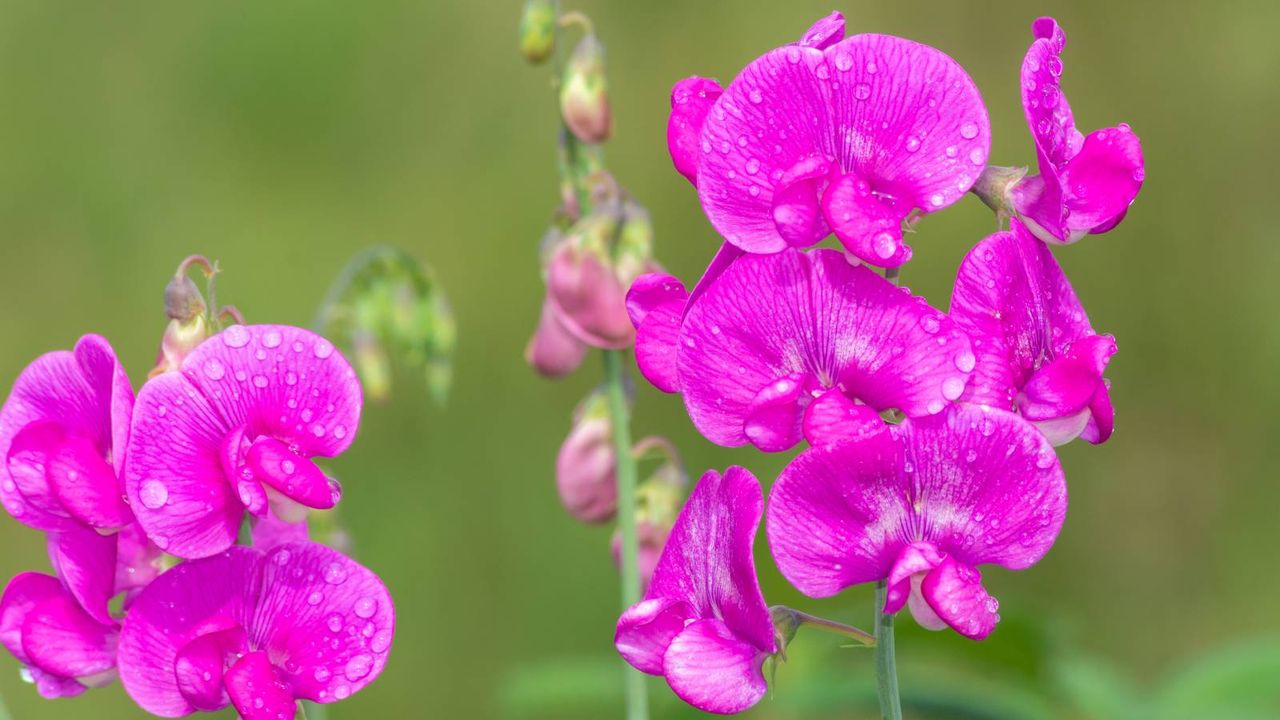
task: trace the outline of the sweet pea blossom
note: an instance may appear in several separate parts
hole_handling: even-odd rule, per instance
[[[711,281],[703,280],[693,301],[689,301],[680,282],[671,276],[651,275],[640,278],[632,289],[628,304],[638,330],[636,356],[641,372],[659,389],[681,392],[693,423],[710,441],[730,447],[750,443],[767,452],[787,450],[804,438],[815,444],[848,432],[847,425],[879,426],[879,411],[896,407],[909,416],[935,414],[962,394],[975,361],[968,339],[947,316],[865,267],[853,265],[838,251],[786,249],[773,255],[743,254],[728,260]]]
[[[106,339],[88,334],[79,340],[74,350],[49,352],[28,365],[17,379],[0,415],[0,499],[11,515],[28,526],[50,533],[89,527],[109,533],[131,523],[132,516],[121,491],[113,460],[123,458],[135,398],[127,376]]]
[[[308,508],[326,509],[335,506],[341,491],[310,458],[336,456],[351,444],[357,429],[362,403],[361,387],[352,368],[328,340],[302,329],[278,325],[232,326],[205,341],[183,360],[180,370],[150,379],[139,393],[125,465],[125,484],[131,506],[150,539],[171,554],[187,558],[207,557],[227,549],[235,540],[245,510],[261,519],[270,509],[284,521],[297,522]]]
[[[669,537],[643,601],[626,610],[618,621],[615,643],[621,655],[633,666],[648,674],[664,676],[674,692],[688,703],[707,712],[736,713],[753,706],[768,690],[762,671],[764,661],[779,650],[774,628],[757,579],[751,550],[763,509],[762,489],[755,477],[741,467],[730,467],[724,475],[709,470],[694,488]]]
[[[978,564],[993,563],[1016,571],[1032,566],[1050,549],[1064,521],[1067,504],[1065,481],[1057,457],[1044,437],[1017,415],[989,408],[956,404],[939,415],[911,419],[855,441],[811,448],[787,466],[772,489],[768,510],[768,538],[777,567],[794,586],[810,597],[827,597],[855,584],[887,580],[888,592],[884,613],[895,613],[906,605],[921,626],[936,630],[948,627],[973,640],[987,637],[998,621],[998,602],[983,589]]]
[[[929,214],[953,204],[969,190],[986,165],[990,144],[989,118],[974,82],[954,60],[936,49],[901,38],[870,33],[843,38],[843,19],[837,14],[818,22],[799,43],[772,50],[751,62],[725,89],[704,78],[692,77],[674,86],[667,140],[676,168],[696,185],[704,211],[713,226],[729,242],[751,253],[774,253],[788,247],[809,247],[833,232],[848,251],[867,263],[894,268],[910,260],[912,250],[903,243],[903,223],[912,213]]]
[[[17,575],[9,583],[0,597],[0,643],[24,665],[24,677],[33,683],[41,696],[49,699],[78,696],[88,688],[105,685],[115,679],[116,651],[119,629],[114,622],[104,624],[89,615],[58,578],[39,573],[30,572]]]
[[[298,698],[325,704],[345,699],[375,680],[385,665],[394,630],[394,606],[385,586],[372,572],[332,549],[313,543],[287,543],[266,552],[240,545],[215,556],[183,563],[155,580],[141,593],[126,618],[119,642],[119,673],[126,692],[147,712],[163,717],[180,717],[196,711],[214,711],[232,704],[244,720],[274,720],[293,717]]]
[[[1107,441],[1114,427],[1114,411],[1103,372],[1117,348],[1113,336],[1095,334],[1083,307],[1050,249],[1016,220],[1011,221],[1011,231],[993,234],[976,245],[965,257],[957,274],[951,302],[951,318],[971,338],[976,359],[974,377],[960,400],[1017,412],[1038,427],[1054,445],[1061,445],[1079,436],[1094,445]]]
[[[151,563],[160,554],[137,528],[116,469],[128,443],[134,395],[126,373],[108,342],[98,335],[85,335],[71,351],[52,351],[31,362],[18,377],[0,413],[0,502],[13,517],[29,527],[47,532],[50,556],[66,586],[88,614],[101,624],[115,624],[107,609],[108,600],[117,593],[145,583],[156,572]]]
[[[1063,68],[1060,56],[1066,41],[1064,31],[1052,17],[1041,17],[1032,24],[1034,40],[1025,57],[1021,69],[1023,109],[1036,146],[1039,174],[1018,182],[1009,193],[1012,206],[1034,234],[1047,242],[1069,244],[1088,234],[1107,232],[1120,222],[1140,190],[1146,174],[1140,140],[1125,123],[1083,135],[1075,126],[1072,110],[1059,84]]]

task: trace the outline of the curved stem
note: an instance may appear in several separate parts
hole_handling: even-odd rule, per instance
[[[883,611],[887,594],[886,581],[882,580],[877,583],[875,597],[875,653],[878,691],[882,720],[902,720],[902,714],[896,667],[893,632],[894,615]]]
[[[831,620],[795,610],[791,610],[802,625],[808,625],[816,628],[852,639],[867,647],[874,647],[877,643],[875,636],[858,628]]]
[[[618,507],[617,515],[622,539],[621,586],[622,608],[627,608],[640,600],[640,581],[638,569],[638,547],[636,521],[636,467],[632,449],[623,376],[623,350],[604,350],[605,382],[610,413],[616,464]],[[648,713],[643,676],[633,668],[626,667],[625,689],[628,720],[646,720]]]

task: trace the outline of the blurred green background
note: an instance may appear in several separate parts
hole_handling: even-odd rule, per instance
[[[361,560],[382,575],[398,602],[399,626],[389,666],[377,683],[331,710],[330,718],[618,718],[618,663],[612,649],[618,582],[607,551],[610,529],[578,526],[558,506],[551,469],[575,402],[600,378],[597,358],[558,384],[537,379],[520,357],[542,297],[535,249],[557,199],[553,148],[557,123],[547,67],[528,68],[515,50],[519,2],[291,0],[164,3],[8,0],[0,3],[0,377],[6,387],[29,360],[93,330],[111,339],[139,385],[152,363],[163,325],[160,291],[180,258],[197,251],[223,263],[218,295],[256,321],[307,324],[330,281],[352,254],[374,243],[397,244],[435,266],[454,303],[461,337],[455,387],[447,409],[431,407],[418,377],[400,373],[391,403],[367,407],[357,444],[333,465],[346,484],[342,509]],[[851,30],[899,34],[942,48],[965,66],[984,92],[994,129],[993,163],[1034,162],[1018,98],[1018,67],[1036,14],[1055,13],[1069,35],[1064,86],[1085,130],[1128,121],[1144,140],[1149,179],[1120,229],[1058,251],[1098,330],[1116,334],[1121,348],[1110,369],[1119,430],[1102,448],[1076,442],[1062,450],[1073,502],[1056,548],[1031,571],[987,573],[1006,620],[986,643],[921,631],[904,618],[898,644],[909,717],[1038,718],[1280,718],[1276,563],[1280,381],[1280,245],[1275,238],[1280,3],[930,2],[840,3]],[[689,185],[671,169],[663,140],[670,85],[690,73],[729,79],[759,52],[796,39],[832,2],[567,0],[593,17],[608,49],[617,134],[606,150],[611,170],[653,214],[660,261],[685,278],[696,278],[718,243]],[[871,654],[803,631],[755,718],[853,717],[873,711]],[[921,224],[903,281],[944,308],[961,255],[994,226],[989,211],[972,197]],[[694,473],[739,462],[770,481],[788,458],[714,447],[694,432],[678,400],[641,386],[634,429],[673,437]],[[14,718],[141,718],[118,685],[55,704],[38,699],[7,655],[0,659],[0,691]],[[870,588],[815,602],[801,597],[779,577],[761,537],[756,552],[767,599],[868,626]],[[48,565],[40,536],[0,517],[0,577]],[[656,717],[688,717],[658,680],[651,685]]]

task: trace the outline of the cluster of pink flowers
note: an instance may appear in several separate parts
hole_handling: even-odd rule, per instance
[[[625,659],[643,672],[664,676],[678,696],[704,710],[731,714],[753,706],[767,691],[761,665],[780,645],[750,559],[752,542],[763,515],[772,556],[787,579],[808,597],[826,597],[858,583],[884,582],[887,614],[907,608],[920,625],[982,640],[999,622],[998,603],[983,587],[980,564],[1025,570],[1047,554],[1065,520],[1068,490],[1054,447],[1079,437],[1095,445],[1111,437],[1114,416],[1104,371],[1117,346],[1111,336],[1097,334],[1046,242],[1064,244],[1116,227],[1141,188],[1144,170],[1139,138],[1125,125],[1081,135],[1060,87],[1064,33],[1052,18],[1037,19],[1022,69],[1022,100],[1039,164],[1039,174],[988,166],[991,124],[978,89],[960,65],[937,49],[896,37],[871,34],[847,36],[839,12],[817,23],[800,41],[768,52],[748,64],[728,86],[694,76],[674,87],[667,139],[676,169],[693,183],[707,217],[726,242],[692,291],[670,274],[643,274],[627,295],[638,367],[654,387],[681,395],[694,426],[713,443],[777,452],[808,444],[774,483],[765,509],[759,482],[742,468],[705,475],[679,517],[644,599],[620,617],[615,644]],[[973,189],[1011,226],[975,244],[959,268],[949,312],[943,312],[868,267],[899,268],[914,255],[903,236],[926,216],[952,205]],[[833,234],[844,250],[808,249]]]
[[[148,713],[168,718],[232,706],[247,720],[292,718],[299,699],[325,703],[344,699],[377,678],[386,661],[394,629],[393,601],[379,577],[336,550],[307,541],[306,509],[334,507],[341,492],[312,459],[345,452],[356,435],[362,404],[361,386],[348,362],[323,338],[300,328],[272,325],[232,325],[183,356],[164,359],[172,367],[146,382],[136,397],[127,375],[108,342],[94,334],[81,338],[73,351],[54,351],[35,360],[19,375],[0,413],[0,502],[15,520],[47,535],[53,574],[25,572],[10,580],[0,600],[0,643],[22,663],[24,674],[46,698],[73,696],[120,678],[126,692]],[[252,530],[252,546],[236,546],[245,516]]]

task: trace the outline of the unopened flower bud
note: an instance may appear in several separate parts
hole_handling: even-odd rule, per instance
[[[554,50],[558,9],[556,0],[526,0],[520,22],[519,35],[520,50],[526,60],[534,64],[540,64],[549,58]]]
[[[552,252],[547,271],[548,299],[567,330],[584,343],[598,348],[615,349],[628,347],[634,339],[634,330],[625,307],[626,288],[621,282],[614,269],[613,244],[619,220],[615,213],[597,212],[579,221]]]
[[[802,622],[798,614],[789,607],[778,605],[769,608],[779,653],[785,657],[785,650],[796,635]]]
[[[353,331],[352,336],[353,351],[351,360],[360,377],[366,396],[376,402],[383,402],[389,398],[391,386],[391,373],[390,360],[383,348],[378,342],[376,337],[367,331]]]
[[[603,46],[593,33],[587,33],[578,43],[565,68],[560,91],[560,105],[563,120],[577,138],[588,143],[600,143],[608,139],[612,131],[612,119],[608,97]]]
[[[629,288],[636,278],[643,274],[659,270],[653,259],[653,227],[647,210],[638,204],[628,201],[624,208],[624,216],[615,251],[615,274],[624,288]]]
[[[559,450],[556,461],[556,485],[562,503],[571,516],[585,523],[600,523],[608,521],[615,515],[617,502],[616,459],[612,441],[612,428],[604,395],[594,392],[580,407],[572,429]]]
[[[164,291],[164,308],[169,321],[163,336],[156,367],[150,373],[151,377],[178,369],[185,357],[189,354],[211,334],[207,305],[202,294],[188,275],[189,268],[193,265],[198,265],[211,275],[217,270],[202,256],[190,256],[182,261],[173,277],[167,284]]]
[[[587,347],[567,330],[559,319],[550,301],[544,300],[538,327],[525,349],[525,361],[541,375],[548,378],[557,378],[567,375],[577,369],[585,357]]]

